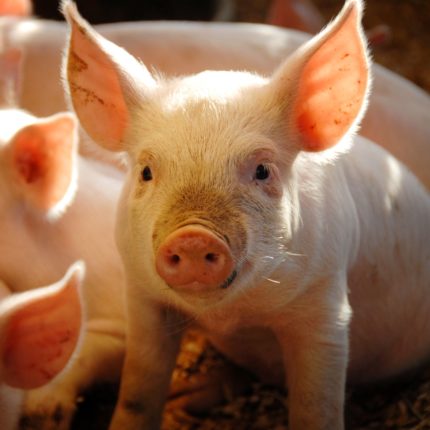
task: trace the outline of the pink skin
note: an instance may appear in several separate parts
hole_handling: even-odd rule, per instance
[[[82,318],[83,311],[79,291],[82,282],[83,270],[82,264],[75,264],[60,281],[55,284],[16,294],[10,294],[10,290],[0,279],[0,429],[5,430],[11,430],[16,428],[16,423],[19,417],[19,408],[23,395],[23,391],[11,390],[10,386],[22,389],[36,388],[50,382],[67,364],[78,342],[79,336],[83,333]]]
[[[47,383],[63,369],[69,360],[77,344],[82,329],[82,307],[78,290],[83,278],[83,265],[79,264],[70,269],[64,278],[54,285],[13,295],[3,301],[0,306],[0,334],[2,343],[1,358],[1,366],[3,381],[10,386],[23,389],[30,389],[37,388]]]
[[[229,248],[226,242],[207,229],[194,225],[181,228],[170,234],[159,248],[156,259],[156,267],[159,274],[171,288],[181,290],[192,291],[216,289],[221,286],[225,288],[229,286],[234,267],[234,262]]]
[[[18,104],[19,92],[20,71],[22,60],[22,53],[20,49],[11,48],[0,52],[0,106],[3,107],[14,106]]]
[[[24,16],[29,16],[32,11],[32,3],[28,0],[0,0],[0,15]]]
[[[0,252],[3,256],[0,262],[0,279],[14,294],[33,289],[35,285],[45,285],[60,277],[71,262],[80,258],[86,262],[88,270],[83,289],[87,324],[80,351],[70,367],[51,384],[26,393],[24,415],[31,416],[34,412],[47,420],[40,428],[46,429],[59,407],[62,411],[62,420],[55,425],[57,429],[67,429],[75,409],[75,401],[81,390],[90,385],[96,380],[109,380],[119,374],[123,353],[123,336],[124,328],[122,302],[123,278],[118,254],[116,250],[113,236],[115,204],[119,194],[122,178],[118,171],[101,163],[79,157],[77,151],[76,123],[70,113],[58,114],[50,118],[38,119],[21,110],[4,108],[0,113],[1,120],[0,135],[0,191],[1,235]]]

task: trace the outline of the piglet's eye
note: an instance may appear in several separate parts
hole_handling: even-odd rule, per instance
[[[259,164],[256,169],[255,174],[255,179],[258,180],[265,180],[270,176],[270,172],[269,168],[265,165],[263,164]]]
[[[141,174],[143,181],[151,181],[153,179],[152,174],[152,172],[149,166],[145,166],[141,173]]]

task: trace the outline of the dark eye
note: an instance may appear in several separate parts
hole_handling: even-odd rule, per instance
[[[264,180],[268,178],[270,174],[269,168],[265,165],[263,164],[261,164],[257,166],[255,174],[255,179],[260,180]]]
[[[152,176],[152,172],[149,166],[145,166],[141,174],[143,181],[151,181],[153,177]]]

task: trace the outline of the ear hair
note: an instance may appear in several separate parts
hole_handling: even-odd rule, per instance
[[[290,137],[297,139],[295,143],[300,150],[316,152],[330,148],[342,140],[345,135],[351,136],[357,130],[358,124],[365,112],[370,87],[369,62],[364,34],[361,26],[362,0],[348,0],[339,15],[325,29],[296,51],[274,74],[270,85],[275,98],[284,111],[285,123],[290,132]]]
[[[64,57],[62,76],[72,105],[83,127],[89,136],[97,143],[107,149],[115,151],[124,151],[124,139],[128,129],[132,110],[143,102],[148,91],[155,87],[155,81],[145,66],[126,51],[98,34],[80,15],[74,3],[67,0],[62,2],[62,10],[70,26],[70,37]]]

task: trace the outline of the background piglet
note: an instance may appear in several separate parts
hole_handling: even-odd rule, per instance
[[[29,0],[0,0],[0,15],[9,16],[29,16],[32,12],[32,2]]]
[[[110,429],[136,428],[159,429],[163,405],[181,334],[171,328],[191,319],[206,330],[215,345],[235,362],[250,369],[266,381],[288,386],[290,430],[343,430],[343,411],[346,376],[354,383],[389,379],[416,367],[430,358],[430,229],[430,196],[417,178],[387,152],[366,139],[353,136],[364,113],[370,84],[368,60],[360,22],[363,2],[350,0],[333,23],[290,57],[268,78],[243,72],[205,72],[177,79],[154,77],[143,64],[93,30],[79,15],[73,3],[63,3],[72,30],[66,66],[68,87],[73,106],[86,132],[105,149],[128,152],[130,167],[119,205],[116,234],[127,277],[127,347],[119,398]]]
[[[269,75],[289,55],[310,37],[306,33],[257,24],[229,23],[163,22],[130,22],[126,23],[105,24],[97,26],[98,31],[110,40],[125,48],[133,55],[143,60],[146,65],[168,75],[188,74],[206,70],[246,70]],[[430,190],[430,152],[428,147],[430,140],[430,97],[422,90],[407,80],[379,65],[373,65],[374,81],[368,109],[362,123],[360,134],[378,143],[407,165]],[[61,110],[66,106],[59,76],[61,53],[66,37],[66,29],[63,23],[41,20],[4,18],[0,22],[0,28],[5,48],[21,48],[25,53],[23,70],[21,106],[39,116],[50,115]]]
[[[2,289],[3,297],[0,302],[0,429],[5,430],[13,430],[18,422],[20,404],[23,394],[23,389],[37,388],[46,384],[60,372],[65,367],[77,345],[82,329],[82,308],[79,289],[84,271],[82,263],[76,263],[59,282],[53,285],[17,294],[9,295],[6,285]]]
[[[87,326],[80,351],[72,365],[49,386],[30,391],[26,399],[24,424],[31,428],[33,416],[37,418],[38,428],[67,428],[76,406],[75,402],[78,395],[95,381],[117,379],[123,356],[123,274],[113,237],[115,205],[123,179],[118,170],[95,161],[82,158],[77,154],[77,123],[72,113],[57,114],[41,120],[19,109],[2,109],[0,113],[0,248],[0,277],[13,292],[22,292],[58,279],[71,263],[79,258],[86,262],[87,274],[84,282],[83,295],[87,312]],[[63,420],[58,421],[58,410]]]
[[[15,106],[19,103],[20,89],[20,70],[22,63],[22,52],[18,49],[12,49],[14,48],[0,52],[0,108],[5,108]]]

